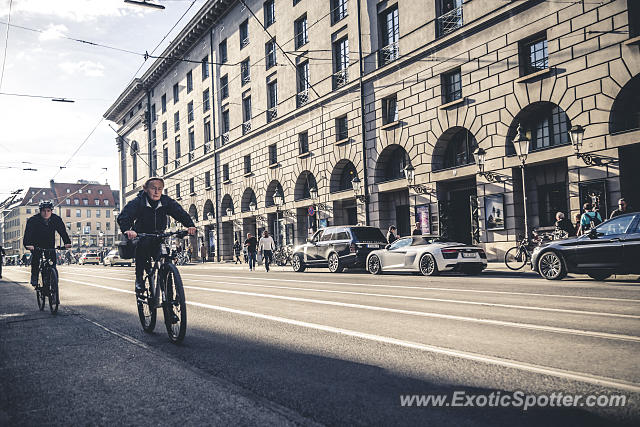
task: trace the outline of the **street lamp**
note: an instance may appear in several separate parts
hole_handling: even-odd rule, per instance
[[[249,203],[249,208],[251,212],[255,212],[257,209],[257,204],[253,201]]]
[[[231,208],[227,208],[226,211],[227,216],[230,216],[228,217],[232,216],[233,212],[233,210]]]
[[[524,208],[525,241],[529,239],[528,217],[527,212],[527,197],[525,179],[525,163],[528,155],[530,144],[530,140],[526,136],[523,131],[521,124],[518,124],[517,133],[513,140],[513,144],[517,155],[521,162],[521,169],[522,185]]]
[[[486,157],[486,150],[480,147],[475,150],[474,154],[477,161],[478,168],[479,170],[478,175],[486,178],[490,182],[499,182],[506,181],[509,177],[493,172],[489,171],[485,171]]]
[[[352,186],[356,200],[361,203],[365,203],[369,200],[367,200],[367,196],[362,194],[363,190],[361,181],[360,180],[357,175],[351,180]]]
[[[315,202],[318,198],[318,191],[317,187],[313,186],[309,188],[310,197],[315,204]]]
[[[276,207],[276,228],[276,247],[280,247],[279,219],[279,209],[283,206],[284,202],[284,196],[277,187],[273,196],[273,201]]]
[[[415,184],[415,168],[411,164],[407,164],[403,170],[403,172],[408,183],[408,188],[416,193],[421,194],[428,194],[433,192],[432,188],[425,186],[421,184]]]
[[[570,130],[569,133],[572,145],[577,155],[579,155],[581,146],[582,148],[585,129],[580,125],[573,125]]]

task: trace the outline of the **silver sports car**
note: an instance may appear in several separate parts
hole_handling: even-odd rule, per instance
[[[447,271],[459,271],[471,275],[478,274],[487,267],[487,259],[485,251],[478,247],[461,243],[443,241],[438,237],[425,235],[400,238],[384,249],[372,251],[369,255],[366,262],[367,270],[372,274],[380,274],[384,271],[415,271],[427,276],[436,275],[440,272]]]

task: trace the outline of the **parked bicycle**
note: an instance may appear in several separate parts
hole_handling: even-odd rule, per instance
[[[542,244],[550,241],[563,239],[568,237],[568,233],[557,229],[551,232],[542,232],[532,231],[533,236],[532,239],[521,239],[516,246],[511,248],[505,253],[504,262],[509,269],[516,271],[521,269],[526,265],[531,263],[533,248]]]
[[[40,278],[35,288],[38,306],[41,312],[44,310],[45,303],[48,297],[50,311],[53,315],[57,313],[59,305],[59,296],[58,273],[55,267],[55,262],[50,260],[46,255],[53,252],[53,256],[50,258],[56,259],[56,250],[65,250],[66,248],[62,246],[51,249],[45,249],[34,246],[34,250],[41,251],[42,255],[40,259],[39,269],[40,273]]]
[[[169,338],[174,343],[182,342],[186,333],[187,317],[185,297],[182,280],[165,240],[173,235],[183,238],[187,235],[188,231],[179,231],[164,233],[139,233],[138,237],[142,239],[155,239],[160,241],[160,252],[150,258],[150,264],[145,269],[144,284],[145,288],[143,293],[136,296],[137,305],[139,317],[144,331],[152,332],[155,327],[158,307],[162,307],[165,324]]]
[[[292,245],[286,245],[279,248],[275,250],[273,255],[274,263],[279,266],[284,266],[291,263],[293,253],[293,249]]]

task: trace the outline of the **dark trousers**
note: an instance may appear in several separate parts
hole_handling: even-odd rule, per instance
[[[4,262],[4,261],[3,257],[0,257],[0,279],[2,276],[2,269]]]
[[[251,269],[255,269],[256,263],[256,251],[254,251],[248,250],[248,260],[249,268]]]
[[[159,257],[160,243],[157,239],[140,239],[136,245],[135,262],[136,281],[142,282],[144,276],[145,270],[150,270],[151,266],[150,261],[151,256]]]
[[[268,272],[269,271],[269,267],[273,259],[273,252],[270,250],[264,250],[263,253],[264,262],[266,271]]]
[[[31,263],[31,284],[37,283],[39,272],[40,262],[43,252],[39,250],[32,251],[32,256],[30,261]],[[51,251],[46,251],[45,254],[46,259],[53,262],[54,269],[56,265],[56,254],[53,250]]]

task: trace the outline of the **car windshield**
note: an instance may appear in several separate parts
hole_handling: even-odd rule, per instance
[[[412,246],[427,245],[437,242],[444,242],[448,241],[437,236],[417,236],[413,238],[413,242],[411,244]]]
[[[97,257],[97,254],[95,253],[87,253],[86,256],[89,257]]]
[[[596,230],[599,236],[604,236],[621,234],[625,234],[630,225],[633,221],[635,217],[632,215],[614,218],[596,227]]]
[[[351,232],[355,238],[359,241],[378,242],[386,242],[386,240],[380,229],[372,227],[351,227]]]

